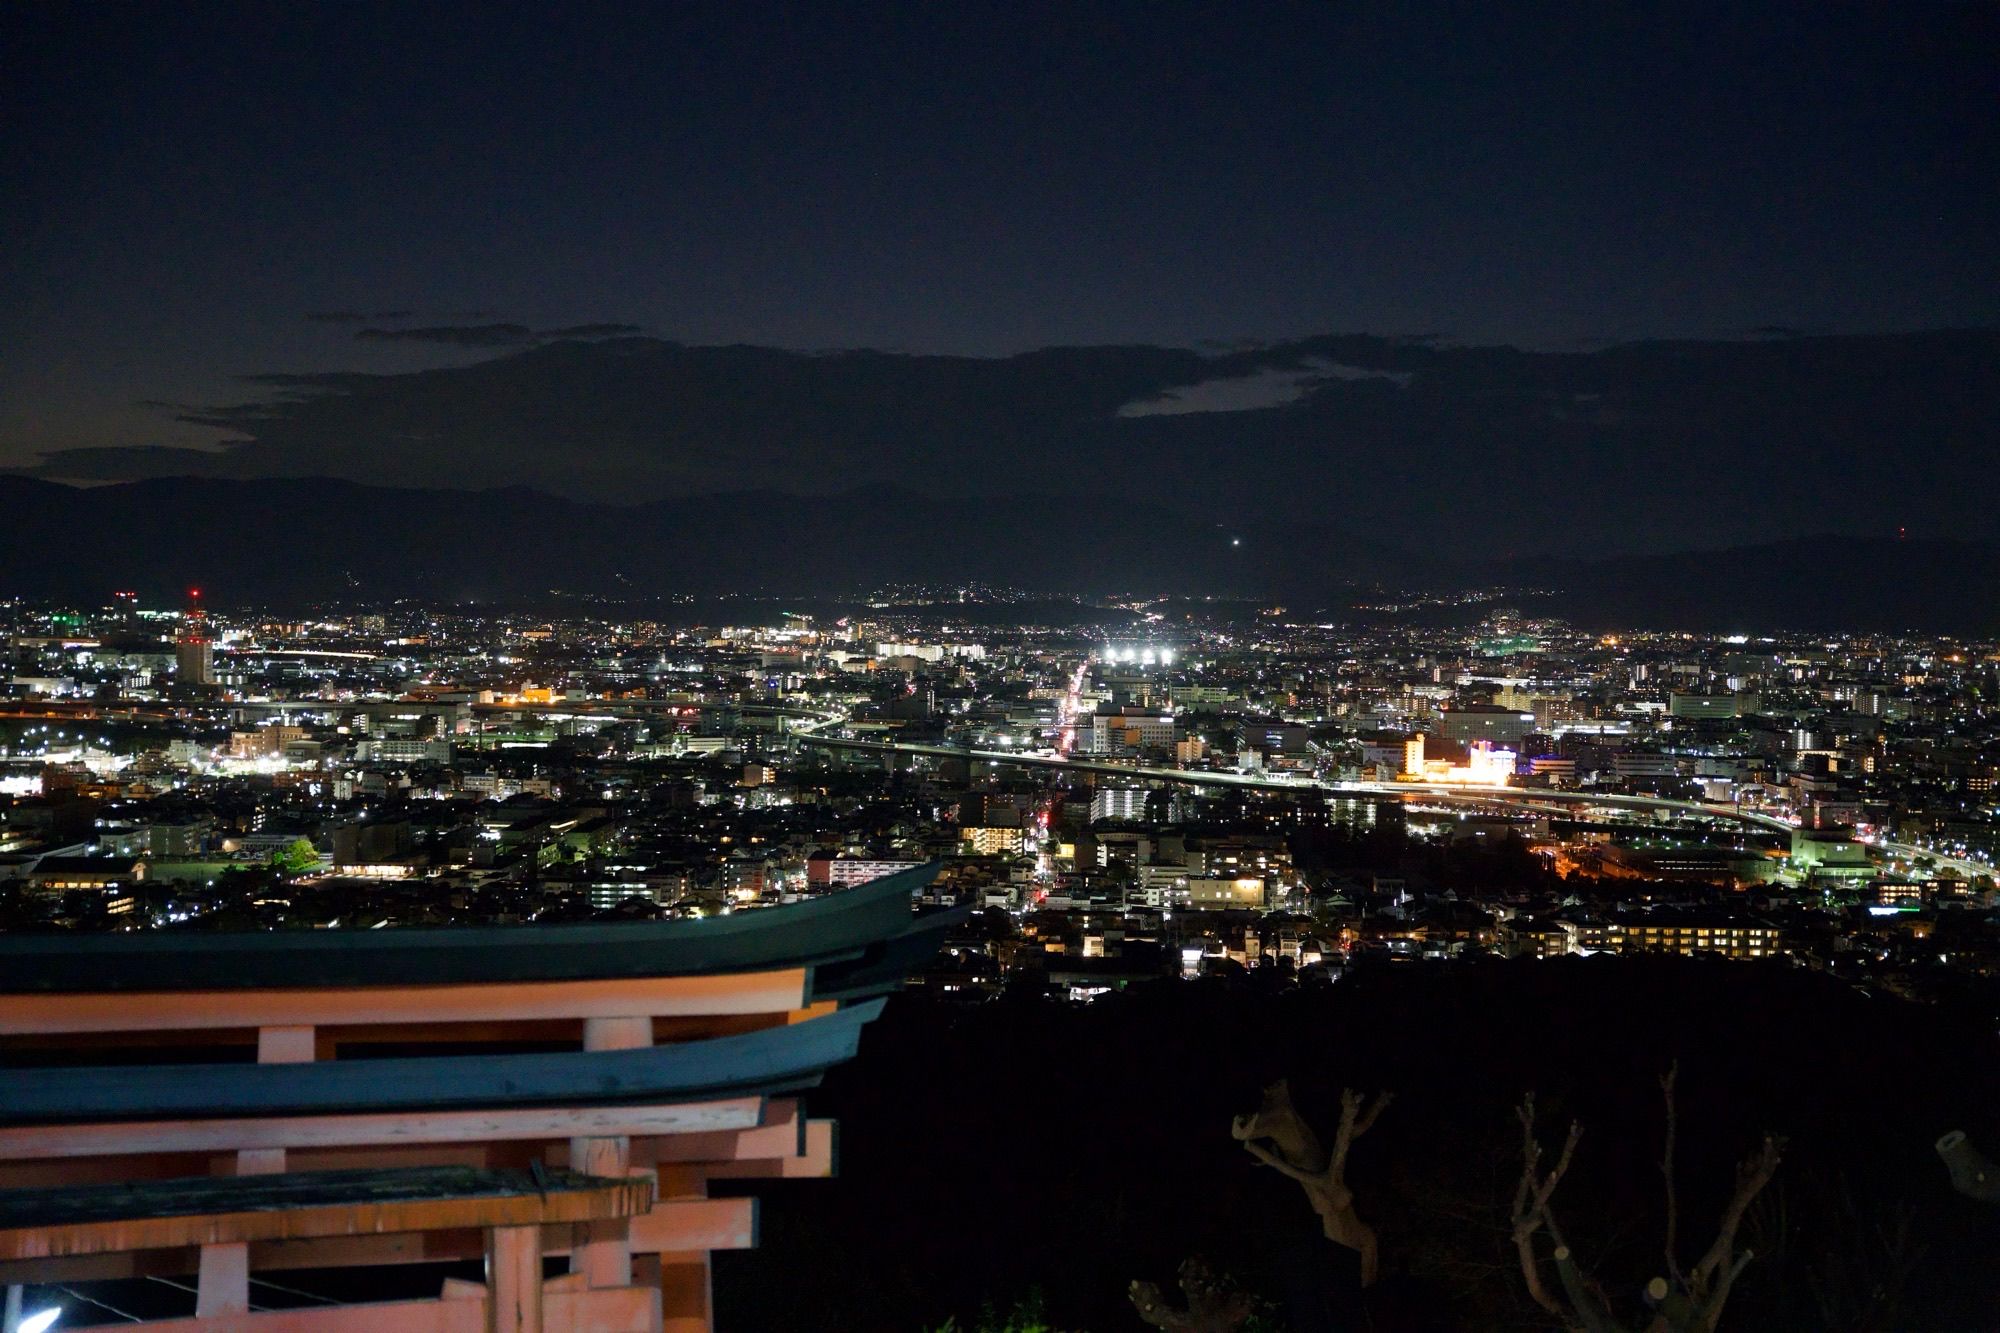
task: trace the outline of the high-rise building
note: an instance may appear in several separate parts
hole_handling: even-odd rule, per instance
[[[1093,823],[1112,821],[1141,821],[1146,817],[1147,793],[1144,788],[1101,788],[1092,796],[1091,819]]]
[[[177,672],[180,684],[206,686],[214,683],[212,644],[205,612],[201,606],[199,588],[190,591],[190,604],[183,617],[182,629],[176,643]]]
[[[1438,716],[1436,729],[1445,741],[1462,744],[1483,740],[1497,746],[1518,745],[1535,726],[1533,713],[1523,713],[1518,710],[1477,703],[1462,703],[1442,710]]]
[[[1026,832],[1020,827],[973,826],[959,828],[961,846],[974,855],[1012,855],[1021,852]]]
[[[1116,714],[1099,714],[1092,717],[1087,753],[1110,754],[1131,751],[1168,751],[1177,740],[1174,715],[1127,710]]]
[[[1674,691],[1669,694],[1668,716],[1678,719],[1728,719],[1755,713],[1760,702],[1756,696],[1731,693],[1709,695]]]

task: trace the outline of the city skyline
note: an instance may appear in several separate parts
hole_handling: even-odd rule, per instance
[[[17,0],[0,8],[0,1333],[955,1333],[1986,1329],[1994,1324],[2000,1033],[2000,137],[2000,2],[865,0],[551,4],[544,0]]]
[[[592,1205],[630,1227],[544,1240],[547,1303],[671,1310],[677,1327],[928,1328],[993,1296],[1044,1289],[1083,1328],[1170,1308],[1151,1280],[1126,1280],[1135,1226],[1150,1255],[1201,1245],[1244,1299],[1467,1311],[1434,1327],[1565,1318],[1534,1294],[1555,1226],[1513,1204],[1526,1246],[1434,1275],[1425,1256],[1488,1252],[1435,1220],[1436,1171],[1474,1216],[1499,1207],[1493,1134],[1537,1120],[1522,1083],[1586,1114],[1601,1154],[1654,1171],[1659,1080],[1691,1190],[1735,1166],[1743,1202],[1822,1188],[1816,1162],[1843,1163],[1842,1208],[1798,1205],[1789,1226],[1816,1246],[1897,1209],[1915,1244],[1977,1248],[1993,1071],[1956,1055],[1991,1034],[2000,971],[2000,642],[1922,634],[1609,632],[1536,612],[1538,591],[1507,586],[1377,598],[1337,619],[1209,599],[1071,599],[1056,614],[1022,587],[901,583],[845,606],[712,597],[646,605],[559,598],[538,610],[458,600],[223,605],[191,589],[66,602],[0,598],[11,672],[0,696],[0,1048],[36,1075],[0,1108],[0,1205],[29,1246],[53,1210],[100,1197],[88,1180],[120,1181],[115,1206],[141,1216],[191,1199],[220,1216],[270,1188],[337,1191],[395,1117],[395,1169],[369,1179],[376,1217],[450,1187],[450,1216],[498,1227],[512,1199],[605,1191],[641,1149],[676,1166]],[[488,1263],[463,1226],[425,1241],[351,1244],[324,1210],[301,1212],[287,1248],[254,1247],[248,1271],[124,1231],[61,1263],[27,1256],[0,1276],[25,1284],[21,1310],[82,1324],[97,1305],[139,1318],[324,1307],[329,1320],[380,1321],[374,1302],[503,1299],[524,1280]],[[1076,1211],[1117,1210],[1131,1196],[1091,1183],[1049,1224],[1051,1185],[1020,1187],[1050,1152],[1130,1154],[1136,1131],[1175,1170],[1141,1224],[1089,1228]],[[1258,1186],[1258,1152],[1278,1153],[1304,1129],[1382,1118],[1359,1151],[1338,1225],[1312,1225],[1320,1174]],[[1817,1281],[1719,1223],[1741,1288],[1680,1281],[1745,1326],[1794,1326],[1782,1313]],[[1915,1327],[1957,1327],[1991,1301],[1977,1264],[1870,1289]],[[981,1256],[883,1296],[878,1238],[912,1252]],[[820,1178],[825,1198],[787,1192],[760,1238],[757,1202],[707,1181]],[[254,1021],[257,1059],[215,1062],[216,1024]],[[1358,1162],[1421,1139],[1417,1184]],[[1644,1251],[1605,1249],[1626,1289],[1658,1272]],[[1257,1255],[1310,1256],[1306,1297]],[[1563,1224],[1604,1209],[1587,1183],[1564,1187]],[[239,1177],[200,1179],[218,1140],[239,1152]],[[608,1004],[670,1011],[659,1030],[600,1012]],[[828,1252],[866,1216],[872,1258]],[[481,1177],[438,1176],[437,1159],[485,1161]]]

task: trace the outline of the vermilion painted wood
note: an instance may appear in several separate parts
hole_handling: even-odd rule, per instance
[[[712,1256],[706,1251],[677,1253],[664,1253],[659,1256],[663,1333],[711,1333],[713,1326],[713,1285]]]
[[[710,1142],[710,1136],[755,1128],[767,1118],[766,1098],[753,1096],[710,1101],[626,1106],[560,1106],[491,1110],[123,1122],[0,1127],[0,1159],[39,1159],[93,1156],[235,1151],[268,1148],[291,1150],[561,1139],[585,1135],[697,1137]]]
[[[525,1214],[525,1194],[365,1199],[290,1198],[227,1214],[202,1206],[129,1208],[116,1215],[0,1227],[0,1282],[202,1273],[197,1319],[166,1327],[232,1333],[368,1329],[710,1331],[712,1251],[757,1243],[757,1200],[705,1198],[709,1179],[826,1176],[838,1165],[835,1128],[767,1095],[813,1085],[826,1067],[851,1057],[879,999],[936,948],[955,915],[912,916],[910,895],[937,872],[931,865],[803,905],[696,922],[223,936],[0,937],[0,1040],[11,1060],[48,1045],[119,1045],[123,1060],[151,1045],[227,1045],[255,1040],[262,1063],[25,1068],[0,1093],[0,1183],[44,1172],[49,1185],[110,1171],[137,1182],[170,1170],[215,1172],[201,1190],[289,1189],[303,1166],[379,1164],[383,1180],[579,1162],[619,1188],[660,1191],[652,1207],[567,1214],[548,1204],[565,1191],[536,1189],[543,1213]],[[244,1311],[248,1271],[436,1262],[483,1256],[494,1288],[459,1282],[441,1302],[307,1311],[302,1322]],[[423,1058],[362,1059],[376,1042],[453,1043],[455,1050]],[[121,1186],[128,1199],[172,1192],[171,1181]],[[573,1272],[543,1284],[542,1262],[568,1255]],[[10,1251],[3,1238],[31,1230],[40,1240]],[[625,1307],[576,1302],[629,1292]],[[523,1053],[581,1040],[584,1052]],[[293,1174],[246,1178],[290,1163]]]
[[[489,1287],[487,1296],[489,1333],[543,1333],[543,1276],[539,1226],[509,1226],[492,1228],[486,1235],[486,1265]]]
[[[395,1172],[336,1172],[168,1181],[0,1195],[0,1262],[275,1240],[432,1231],[468,1227],[518,1227],[644,1214],[653,1204],[654,1182],[643,1176],[609,1179],[559,1173],[536,1179],[523,1174],[438,1168]]]
[[[701,1168],[708,1179],[771,1179],[829,1178],[837,1172],[837,1123],[830,1120],[820,1119],[804,1122],[804,1146],[798,1154],[789,1156],[749,1157],[731,1161],[721,1160],[704,1163]]]
[[[783,1090],[815,1083],[826,1068],[853,1058],[863,1026],[878,1014],[884,1002],[876,999],[811,1021],[736,1036],[644,1049],[572,1053],[349,1060],[289,1065],[206,1065],[49,1068],[14,1075],[0,1104],[0,1123],[167,1118],[202,1114],[221,1104],[250,1113],[295,1114],[445,1109],[623,1099],[638,1101],[705,1100],[730,1094]]]
[[[249,1249],[251,1273],[323,1268],[351,1268],[462,1261],[483,1257],[484,1233],[477,1228],[459,1227],[422,1233],[404,1233],[253,1242]],[[634,1218],[628,1231],[633,1255],[713,1249],[753,1249],[758,1231],[758,1201],[750,1196],[719,1199],[675,1199],[656,1202],[644,1218]],[[181,1276],[197,1271],[197,1252],[192,1246],[174,1249],[0,1262],[0,1282],[40,1283],[109,1280],[146,1276]],[[541,1250],[546,1257],[567,1257],[571,1252],[573,1227],[567,1224],[544,1227]]]
[[[173,990],[169,991],[0,994],[0,1035],[112,1032],[205,1031],[290,1025],[323,1027],[580,1019],[635,1016],[697,1016],[783,1012],[804,1005],[807,971],[804,967],[717,975],[644,977],[584,981],[235,990]]]
[[[648,1253],[750,1249],[756,1246],[758,1231],[758,1200],[751,1196],[714,1199],[689,1199],[667,1200],[655,1205],[651,1211],[631,1219],[630,1238],[633,1251]]]
[[[650,1161],[657,1163],[697,1163],[741,1160],[754,1158],[798,1156],[804,1149],[804,1124],[795,1099],[772,1098],[760,1126],[665,1137],[651,1144]]]
[[[245,1313],[249,1310],[248,1289],[248,1246],[240,1241],[202,1245],[199,1251],[196,1313],[199,1317],[212,1319]]]
[[[358,1327],[373,1333],[482,1333],[487,1327],[487,1300],[482,1292],[478,1297],[339,1306],[323,1306],[235,1315],[225,1322],[197,1318],[147,1322],[143,1327],[150,1333],[298,1333],[350,1333]],[[660,1329],[659,1290],[642,1286],[576,1291],[549,1288],[544,1291],[541,1329],[546,1333],[656,1333]],[[132,1324],[79,1326],[74,1333],[127,1333]]]

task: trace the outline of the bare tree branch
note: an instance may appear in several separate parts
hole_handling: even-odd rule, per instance
[[[1345,1166],[1353,1141],[1367,1131],[1392,1099],[1389,1093],[1380,1093],[1364,1111],[1363,1094],[1350,1088],[1342,1091],[1342,1108],[1331,1158],[1330,1173],[1336,1178],[1344,1176]]]
[[[1394,1099],[1394,1094],[1386,1090],[1377,1094],[1354,1128],[1353,1137],[1358,1138],[1368,1132],[1382,1113]]]
[[[1291,1096],[1288,1080],[1280,1080],[1265,1089],[1263,1103],[1255,1114],[1235,1117],[1232,1123],[1232,1137],[1247,1144],[1253,1140],[1269,1138],[1275,1144],[1279,1154],[1299,1169],[1314,1172],[1324,1169],[1328,1158],[1318,1137],[1296,1109]]]
[[[1676,1065],[1660,1078],[1666,1114],[1666,1136],[1660,1165],[1665,1186],[1667,1264],[1671,1277],[1655,1277],[1645,1288],[1645,1299],[1653,1312],[1645,1333],[1715,1333],[1735,1281],[1753,1258],[1750,1251],[1736,1249],[1736,1238],[1746,1212],[1771,1181],[1782,1159],[1783,1139],[1766,1134],[1757,1152],[1737,1166],[1735,1188],[1721,1216],[1715,1238],[1693,1269],[1683,1272],[1678,1263],[1678,1208],[1675,1155],[1677,1146]],[[1523,1169],[1514,1191],[1511,1216],[1518,1261],[1531,1298],[1544,1310],[1589,1333],[1624,1333],[1603,1291],[1583,1271],[1551,1212],[1550,1199],[1571,1161],[1581,1129],[1574,1123],[1559,1159],[1546,1175],[1538,1174],[1543,1150],[1536,1136],[1534,1098],[1530,1093],[1515,1111],[1522,1128]],[[1533,1238],[1541,1231],[1547,1231],[1564,1300],[1558,1300],[1542,1279]]]
[[[1244,1142],[1244,1148],[1265,1165],[1272,1167],[1291,1178],[1304,1183],[1319,1179],[1321,1173],[1302,1170],[1286,1161],[1261,1143],[1253,1140]]]
[[[1570,1317],[1589,1333],[1625,1333],[1624,1328],[1613,1319],[1599,1290],[1581,1271],[1570,1248],[1565,1244],[1558,1244],[1553,1254],[1555,1265],[1564,1290],[1572,1307]]]
[[[1582,1131],[1580,1124],[1573,1122],[1557,1162],[1545,1178],[1537,1175],[1543,1149],[1535,1133],[1534,1095],[1529,1092],[1517,1110],[1523,1137],[1523,1170],[1516,1187],[1511,1217],[1512,1233],[1522,1274],[1531,1298],[1548,1313],[1567,1319],[1568,1313],[1544,1285],[1533,1243],[1536,1232],[1545,1227],[1557,1234],[1548,1206],[1552,1194],[1567,1170]]]
[[[1365,1108],[1362,1093],[1343,1090],[1341,1116],[1332,1153],[1328,1154],[1292,1102],[1288,1082],[1280,1081],[1265,1089],[1263,1106],[1253,1115],[1235,1117],[1230,1132],[1257,1160],[1298,1181],[1321,1220],[1324,1235],[1336,1244],[1358,1252],[1362,1287],[1372,1285],[1378,1275],[1378,1235],[1356,1212],[1353,1194],[1345,1184],[1345,1169],[1352,1142],[1371,1127],[1392,1098],[1384,1092]]]
[[[1738,1165],[1735,1188],[1723,1214],[1716,1238],[1691,1274],[1689,1286],[1705,1291],[1717,1273],[1735,1265],[1735,1237],[1745,1211],[1774,1175],[1782,1159],[1783,1140],[1766,1134],[1757,1153]]]
[[[1675,1156],[1677,1140],[1677,1109],[1675,1088],[1679,1066],[1676,1059],[1660,1080],[1665,1108],[1665,1130],[1663,1156],[1660,1168],[1663,1175],[1666,1213],[1665,1222],[1664,1255],[1668,1272],[1674,1284],[1686,1285],[1678,1260],[1678,1213]]]

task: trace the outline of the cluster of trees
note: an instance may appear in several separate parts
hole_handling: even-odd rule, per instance
[[[1018,996],[968,1010],[900,998],[810,1105],[842,1119],[842,1177],[770,1199],[762,1249],[717,1261],[719,1303],[764,1329],[927,1328],[1041,1288],[1050,1330],[1287,1328],[1293,1333],[1357,1329],[1957,1329],[1988,1326],[2000,1289],[1987,1260],[2000,1240],[2000,1211],[1958,1194],[1932,1145],[1948,1129],[1994,1142],[2000,1059],[1990,1024],[1958,1009],[1867,997],[1829,978],[1780,966],[1652,958],[1365,968],[1333,987],[1297,990],[1220,980],[1146,988],[1079,1008]]]
[[[1783,1140],[1766,1133],[1757,1151],[1741,1163],[1711,1243],[1688,1265],[1681,1261],[1678,1200],[1676,1066],[1660,1079],[1665,1105],[1663,1156],[1659,1164],[1664,1187],[1663,1270],[1645,1284],[1639,1323],[1620,1322],[1616,1299],[1594,1278],[1558,1223],[1554,1201],[1582,1136],[1582,1123],[1572,1121],[1560,1151],[1546,1168],[1532,1091],[1515,1108],[1522,1135],[1521,1165],[1509,1208],[1508,1222],[1524,1290],[1535,1305],[1564,1327],[1586,1333],[1623,1333],[1638,1327],[1649,1333],[1716,1333],[1735,1283],[1755,1254],[1737,1242],[1747,1211],[1771,1182],[1782,1160]],[[1329,1149],[1299,1111],[1285,1079],[1266,1087],[1259,1111],[1235,1118],[1230,1132],[1255,1159],[1297,1183],[1319,1218],[1327,1241],[1356,1253],[1358,1286],[1372,1287],[1380,1275],[1380,1240],[1376,1229],[1362,1217],[1355,1192],[1347,1185],[1346,1166],[1355,1142],[1368,1132],[1393,1099],[1387,1092],[1370,1099],[1344,1088],[1333,1145]],[[1182,1265],[1180,1284],[1186,1295],[1185,1308],[1169,1303],[1152,1283],[1134,1282],[1130,1293],[1135,1310],[1146,1323],[1166,1333],[1241,1333],[1257,1311],[1251,1296],[1215,1279],[1199,1259]],[[1551,1253],[1542,1256],[1543,1236]]]

